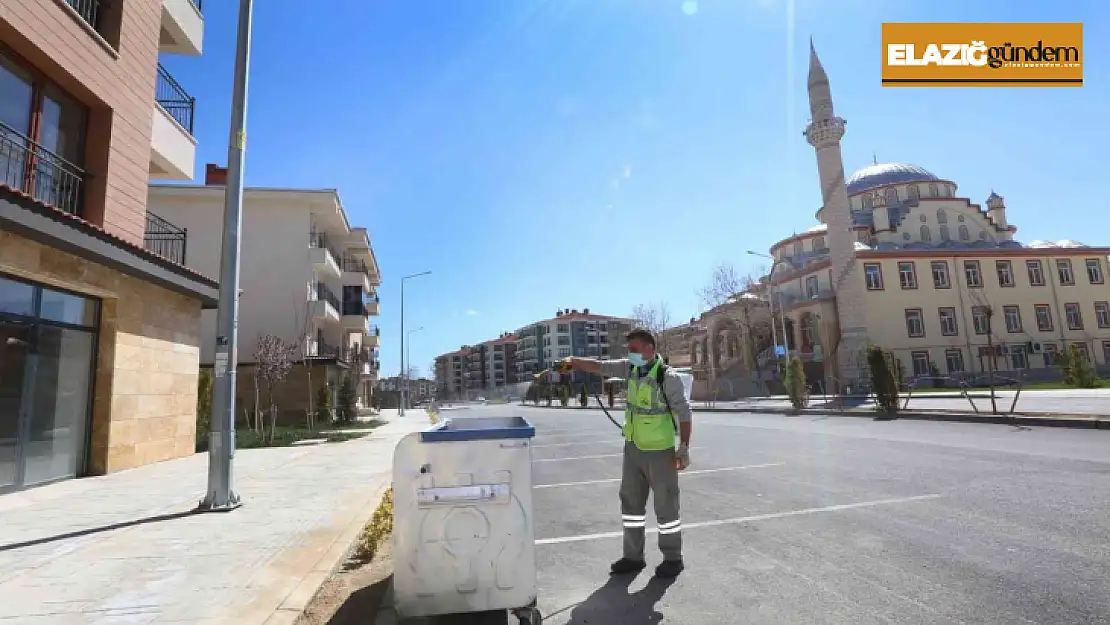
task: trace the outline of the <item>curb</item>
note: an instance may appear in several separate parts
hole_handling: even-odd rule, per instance
[[[1092,416],[1058,413],[1016,413],[999,415],[924,411],[899,411],[895,419],[920,420],[926,421],[993,424],[1084,429],[1110,429],[1110,421]],[[728,413],[779,414],[791,416],[816,415],[832,415],[880,420],[876,412],[869,410],[819,409],[808,408],[799,410],[784,408],[699,408],[694,412]]]

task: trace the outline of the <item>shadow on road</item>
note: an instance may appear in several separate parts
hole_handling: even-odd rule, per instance
[[[673,583],[673,579],[663,579],[652,577],[644,588],[633,593],[629,593],[629,588],[636,576],[612,576],[606,584],[596,590],[585,600],[574,607],[569,616],[568,625],[613,625],[619,623],[646,625],[662,622],[663,614],[654,608]]]
[[[82,529],[60,534],[25,541],[6,544],[0,544],[0,552],[13,550],[74,538],[92,535],[100,533],[142,525],[179,519],[199,514],[197,509],[182,512],[165,514],[142,518],[95,527]]]
[[[327,625],[365,625],[374,623],[379,610],[392,579],[391,575],[368,586],[360,588],[352,593],[336,611],[332,617],[327,621]]]

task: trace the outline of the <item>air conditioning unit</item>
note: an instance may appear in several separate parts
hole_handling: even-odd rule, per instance
[[[1044,343],[1037,341],[1030,341],[1029,346],[1030,352],[1034,354],[1040,354],[1044,353]]]

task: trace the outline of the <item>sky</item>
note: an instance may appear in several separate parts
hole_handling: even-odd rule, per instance
[[[248,186],[337,188],[353,224],[367,227],[379,262],[383,376],[400,372],[400,276],[426,271],[432,274],[406,282],[405,324],[411,333],[411,364],[427,374],[435,356],[554,315],[558,308],[586,308],[603,314],[628,315],[636,304],[664,302],[677,325],[704,310],[696,291],[723,262],[745,273],[766,269],[767,262],[745,251],[766,252],[776,241],[814,225],[820,198],[813,151],[801,135],[809,116],[805,87],[810,36],[828,73],[837,113],[850,121],[843,145],[846,174],[877,161],[915,163],[960,186],[960,195],[981,203],[992,189],[1005,197],[1018,241],[1073,239],[1092,245],[1110,245],[1106,158],[1110,4],[1096,0],[983,2],[968,0],[391,0],[269,0],[255,3],[245,179]],[[878,78],[883,21],[1083,21],[1086,84],[1081,88],[881,88]],[[197,181],[203,182],[204,163],[226,164],[237,3],[205,2],[204,56],[161,59],[196,99]]]

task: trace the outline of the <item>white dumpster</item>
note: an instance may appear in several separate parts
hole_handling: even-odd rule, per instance
[[[394,489],[394,606],[399,618],[408,618],[509,610],[519,618],[521,625],[535,625],[541,622],[537,604],[531,471],[533,426],[521,417],[448,419],[425,431],[406,436],[395,448],[393,469]]]

